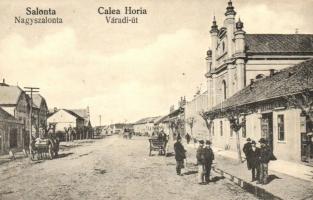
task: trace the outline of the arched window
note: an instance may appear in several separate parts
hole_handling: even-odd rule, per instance
[[[224,101],[227,97],[227,91],[226,82],[224,79],[222,82],[222,90],[223,94],[222,92],[223,98]]]

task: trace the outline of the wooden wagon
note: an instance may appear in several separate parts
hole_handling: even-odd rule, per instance
[[[165,155],[166,153],[166,142],[165,140],[161,140],[157,138],[150,138],[149,141],[150,145],[150,149],[149,156],[153,155],[152,154],[152,151],[158,151],[160,155]]]
[[[59,147],[59,140],[57,139],[48,138],[46,139],[41,139],[36,141],[34,140],[31,145],[31,152],[30,150],[31,155],[31,159],[34,160],[36,156],[37,160],[42,159],[52,159],[58,155]]]

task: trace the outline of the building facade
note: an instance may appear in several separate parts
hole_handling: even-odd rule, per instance
[[[16,152],[17,151],[21,151],[24,147],[24,141],[23,130],[24,124],[20,121],[16,120],[13,116],[4,110],[0,107],[0,154],[6,154],[10,151]]]
[[[204,120],[201,116],[203,112],[207,111],[208,107],[208,101],[207,103],[208,98],[208,94],[207,91],[206,91],[201,94],[200,93],[194,96],[194,97],[191,101],[187,101],[186,103],[185,110],[185,127],[186,133],[190,134],[192,138],[196,138],[198,140],[203,139],[207,139],[208,135],[208,129]]]
[[[229,1],[225,14],[225,19],[220,29],[214,17],[210,32],[211,38],[211,50],[207,50],[207,72],[205,75],[207,79],[208,97],[208,113],[215,117],[212,121],[211,129],[213,144],[217,147],[232,151],[236,151],[236,134],[232,129],[229,118],[230,113],[240,110],[241,112],[239,121],[245,123],[239,131],[239,139],[242,146],[248,136],[257,141],[262,137],[266,138],[269,144],[278,158],[289,161],[300,162],[309,156],[308,149],[310,137],[307,137],[310,132],[309,128],[303,128],[303,112],[299,108],[290,106],[290,104],[286,103],[284,96],[292,95],[291,88],[300,87],[297,81],[291,85],[285,82],[289,87],[279,89],[287,91],[277,99],[277,93],[282,91],[273,91],[270,96],[270,89],[277,88],[281,83],[277,77],[288,79],[294,77],[292,73],[301,73],[293,71],[307,60],[313,57],[313,34],[247,34],[244,30],[243,22],[239,19],[235,20],[236,13],[231,1]],[[310,81],[304,89],[311,89]],[[293,91],[300,94],[302,90],[295,90]],[[312,65],[307,62],[306,66]],[[263,95],[268,93],[268,97]]]
[[[16,86],[12,86],[7,84],[3,81],[3,83],[0,83],[0,106],[4,111],[8,113],[16,119],[19,123],[23,124],[22,133],[22,143],[24,148],[27,148],[29,145],[30,122],[30,100],[26,94],[20,87]]]

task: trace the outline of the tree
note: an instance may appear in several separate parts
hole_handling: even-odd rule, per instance
[[[192,129],[193,131],[193,126],[195,122],[195,118],[194,117],[191,117],[187,118],[186,122],[189,126],[191,131],[191,136],[193,136],[193,132]]]
[[[216,117],[216,113],[213,113],[201,111],[199,114],[205,122],[206,124],[206,126],[209,131],[209,139],[212,140],[212,136],[211,129],[213,122],[213,121]]]
[[[226,115],[230,123],[230,126],[233,131],[235,131],[236,135],[236,138],[238,158],[239,162],[242,162],[241,149],[240,144],[240,140],[239,131],[244,125],[245,127],[245,114],[244,114],[237,109],[234,109],[234,110],[227,112],[227,114]],[[240,123],[240,117],[243,116],[243,118]]]
[[[307,117],[308,121],[307,121],[310,125],[312,128],[313,120],[313,92],[312,92],[308,89],[306,89],[299,94],[288,95],[284,97],[285,100],[297,108],[301,109],[302,113]]]

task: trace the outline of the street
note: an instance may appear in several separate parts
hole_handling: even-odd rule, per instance
[[[196,168],[192,163],[188,163],[184,176],[177,176],[175,170],[175,161],[174,157],[167,157],[159,156],[154,151],[154,156],[148,157],[149,144],[146,137],[136,137],[131,140],[127,140],[115,135],[101,139],[83,143],[79,146],[60,151],[60,157],[53,160],[48,160],[35,162],[28,159],[22,159],[0,165],[0,199],[101,199],[181,199],[189,200],[194,199],[256,199],[252,194],[247,193],[239,187],[214,173],[212,177],[214,182],[212,182],[208,185],[197,185],[197,177]]]

